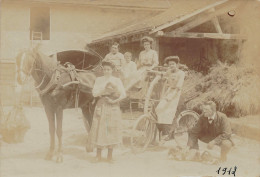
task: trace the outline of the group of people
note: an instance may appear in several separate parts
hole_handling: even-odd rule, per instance
[[[151,69],[159,65],[158,55],[156,51],[152,49],[153,39],[149,37],[144,37],[141,42],[144,48],[144,50],[140,52],[139,56],[139,60],[136,62],[132,61],[132,53],[130,52],[125,52],[123,56],[123,54],[119,52],[119,44],[116,42],[113,43],[110,48],[110,53],[108,53],[105,57],[103,61],[110,62],[115,66],[114,70],[120,72],[124,76],[121,78],[124,82],[126,80],[133,74],[138,70],[143,70],[148,68]]]
[[[119,52],[119,43],[113,43],[110,49],[110,53],[106,55],[102,63],[102,66],[104,75],[96,79],[92,92],[94,97],[99,97],[95,109],[89,137],[89,141],[93,146],[97,148],[97,153],[94,161],[97,162],[101,161],[102,151],[103,149],[107,148],[108,150],[107,158],[108,162],[113,162],[112,153],[113,155],[113,148],[121,143],[122,139],[122,135],[121,114],[119,102],[126,97],[125,81],[138,71],[144,72],[143,71],[154,68],[159,65],[158,55],[156,51],[152,49],[153,38],[148,37],[144,37],[141,42],[142,42],[144,49],[139,55],[138,65],[132,61],[132,54],[127,51],[124,55]],[[225,162],[227,153],[232,145],[231,141],[229,140],[231,135],[231,129],[226,117],[222,114],[216,111],[216,105],[211,102],[205,104],[203,111],[202,117],[195,126],[189,133],[188,147],[191,149],[198,149],[198,141],[199,139],[209,143],[209,148],[215,145],[221,146],[221,159]],[[169,86],[155,110],[157,118],[157,127],[160,131],[170,129],[176,112],[185,75],[178,67],[180,60],[178,56],[170,56],[165,59],[165,63],[169,68],[166,74],[168,79]],[[118,71],[122,73],[123,77],[120,78],[113,75],[113,71]]]

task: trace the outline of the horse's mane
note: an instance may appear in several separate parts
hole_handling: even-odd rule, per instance
[[[32,50],[34,57],[36,57],[36,60],[40,60],[42,66],[41,66],[44,71],[47,75],[51,75],[56,69],[58,64],[57,60],[48,56],[37,50]]]

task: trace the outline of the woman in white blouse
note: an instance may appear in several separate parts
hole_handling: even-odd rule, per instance
[[[93,120],[90,133],[90,141],[97,149],[97,155],[95,161],[101,161],[101,153],[103,148],[108,148],[107,160],[111,162],[112,160],[112,154],[114,146],[120,144],[122,139],[121,136],[121,113],[119,105],[119,101],[125,98],[126,96],[125,90],[123,85],[120,79],[113,76],[112,77],[112,73],[115,65],[111,62],[104,61],[102,63],[104,75],[105,76],[97,77],[92,92],[94,97],[100,97],[96,105],[94,113]]]
[[[158,65],[159,63],[158,59],[158,55],[156,51],[151,48],[151,47],[153,43],[153,39],[149,37],[146,36],[141,39],[142,45],[143,43],[144,50],[140,52],[139,57],[139,61],[140,67],[139,67],[140,69],[143,68],[151,69]]]

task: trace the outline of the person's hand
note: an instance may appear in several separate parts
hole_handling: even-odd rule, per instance
[[[213,148],[215,144],[215,143],[216,142],[212,141],[208,143],[207,148],[209,149],[213,149]]]

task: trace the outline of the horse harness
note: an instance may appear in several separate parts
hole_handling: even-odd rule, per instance
[[[65,71],[66,72],[68,72],[70,76],[71,82],[76,81],[78,81],[77,76],[76,70],[74,65],[68,62],[64,64],[64,66],[59,64],[55,70],[54,71],[49,82],[48,83],[43,89],[40,89],[38,85],[38,87],[37,90],[40,95],[44,95],[45,94],[51,90],[60,89],[59,81],[61,78],[61,73]]]

